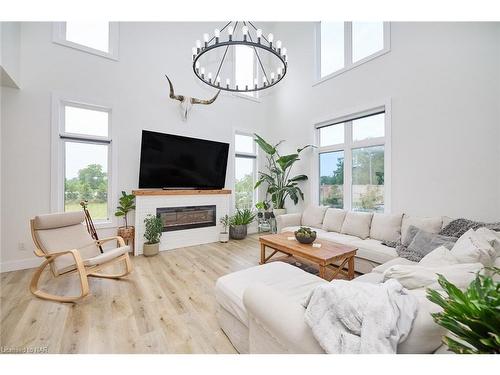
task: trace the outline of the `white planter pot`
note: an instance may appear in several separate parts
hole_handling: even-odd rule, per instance
[[[220,235],[219,239],[221,243],[225,243],[229,241],[229,233],[227,232],[223,233],[220,233]]]
[[[281,215],[286,214],[287,210],[285,209],[273,209],[274,216],[276,217]]]

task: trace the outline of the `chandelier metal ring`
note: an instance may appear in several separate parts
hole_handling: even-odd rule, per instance
[[[192,66],[195,76],[204,83],[216,89],[232,92],[246,93],[264,90],[274,86],[283,79],[287,72],[287,60],[286,49],[281,47],[281,41],[277,41],[276,45],[273,45],[273,37],[270,33],[268,38],[262,35],[262,31],[256,28],[252,22],[248,22],[256,32],[256,41],[254,41],[246,22],[243,22],[242,33],[243,39],[237,39],[235,34],[233,38],[233,31],[239,23],[235,22],[233,29],[231,20],[220,31],[217,28],[214,35],[210,40],[208,34],[204,34],[204,42],[203,46],[199,40],[196,42],[197,46],[193,47],[192,56]],[[240,45],[247,46],[253,49],[258,63],[257,70],[262,72],[262,84],[257,81],[240,88],[237,84],[231,85],[230,79],[223,83],[220,74],[221,69],[225,61],[229,47]],[[203,56],[219,48],[225,48],[226,48],[214,77],[211,73],[206,74],[205,70],[201,65],[199,60]],[[270,53],[279,60],[280,67],[277,69],[277,73],[273,72],[269,74],[265,69],[258,51]],[[226,29],[230,29],[227,40],[221,41],[220,32]]]

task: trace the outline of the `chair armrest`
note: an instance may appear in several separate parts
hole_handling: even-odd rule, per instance
[[[84,269],[83,259],[81,257],[80,253],[78,249],[70,249],[72,250],[68,250],[46,254],[47,261],[51,261],[56,258],[64,255],[71,254],[73,257],[75,261],[76,266],[79,271],[83,271]]]
[[[243,297],[243,301],[249,317],[250,325],[250,353],[258,353],[265,349],[268,353],[275,348],[280,352],[295,353],[325,353],[314,337],[310,328],[304,321],[305,310],[303,306],[293,301],[276,290],[261,283],[256,283],[245,290]],[[259,343],[252,348],[252,342]],[[252,335],[258,335],[259,337],[252,337]]]
[[[118,247],[121,247],[126,246],[126,245],[123,238],[120,236],[111,236],[113,237],[108,237],[103,239],[97,240],[95,242],[97,246],[101,245],[106,242],[108,242],[114,240],[118,241],[118,242],[120,246]]]
[[[282,229],[286,227],[293,226],[300,226],[301,224],[301,220],[302,214],[300,213],[292,213],[290,214],[286,214],[277,216],[276,219],[277,229],[277,233],[281,233]]]

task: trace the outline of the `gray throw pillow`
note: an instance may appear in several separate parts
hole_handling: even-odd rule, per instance
[[[450,250],[458,239],[459,238],[436,234],[424,231],[417,228],[417,229],[412,238],[410,236],[410,231],[408,234],[404,244],[399,249],[397,248],[398,255],[403,258],[416,262],[418,262],[426,255],[438,247],[443,246]],[[406,242],[411,239],[412,240],[407,245]]]

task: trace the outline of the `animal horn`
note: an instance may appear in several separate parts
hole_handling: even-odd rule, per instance
[[[195,98],[191,98],[191,103],[194,104],[202,104],[207,105],[211,104],[216,100],[219,95],[221,91],[220,89],[215,95],[214,97],[208,100],[203,100]]]
[[[173,85],[171,81],[167,75],[165,73],[165,76],[167,79],[169,83],[170,89],[170,98],[181,101],[182,103],[184,100],[184,96],[180,95],[175,95]]]

